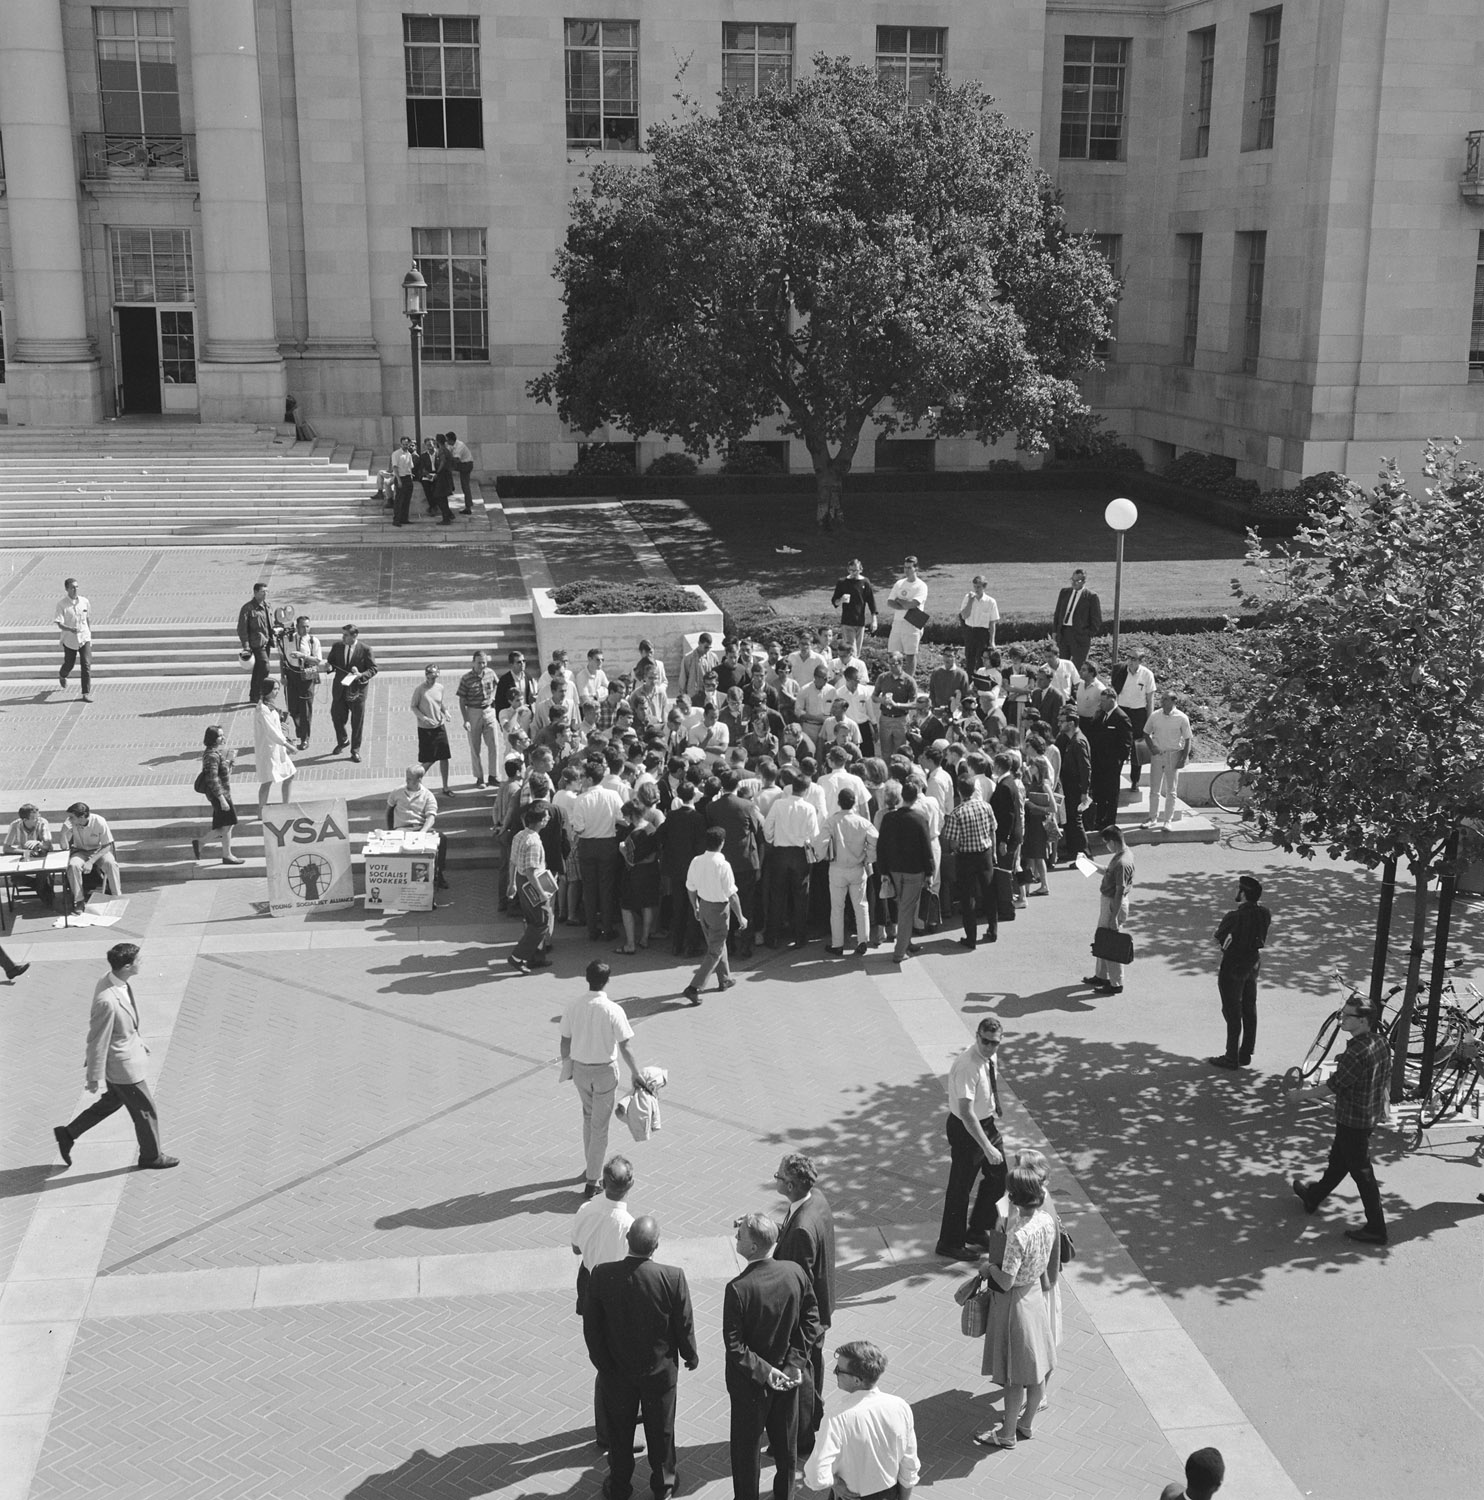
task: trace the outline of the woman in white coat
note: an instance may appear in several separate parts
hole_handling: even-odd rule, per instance
[[[276,782],[282,786],[282,802],[287,803],[290,799],[292,783],[297,773],[290,752],[290,744],[284,729],[277,682],[271,680],[265,685],[261,698],[254,711],[254,739],[256,767],[259,778],[259,803],[260,819],[264,814],[270,790]]]

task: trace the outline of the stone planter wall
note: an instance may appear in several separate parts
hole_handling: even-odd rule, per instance
[[[719,644],[723,630],[723,612],[699,586],[682,585],[697,598],[694,612],[660,614],[644,613],[577,615],[558,615],[547,588],[532,589],[531,594],[541,671],[549,662],[553,650],[565,648],[569,655],[569,668],[574,671],[584,663],[587,650],[597,647],[604,651],[609,677],[630,670],[638,657],[638,640],[648,639],[672,680],[678,673],[681,659],[687,649],[686,637],[708,630]]]

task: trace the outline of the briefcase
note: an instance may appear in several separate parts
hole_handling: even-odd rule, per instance
[[[1128,933],[1109,927],[1098,927],[1091,948],[1094,956],[1109,962],[1120,964],[1128,964],[1133,961],[1134,953],[1132,939]]]
[[[914,629],[921,630],[926,626],[929,620],[928,613],[915,604],[909,606],[904,612],[905,622]]]
[[[998,917],[999,922],[1015,921],[1016,909],[1014,901],[1015,887],[1011,871],[1007,868],[995,867],[993,885]]]

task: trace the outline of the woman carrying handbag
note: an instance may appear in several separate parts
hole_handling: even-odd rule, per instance
[[[195,790],[206,797],[212,812],[211,831],[220,835],[223,864],[237,866],[245,862],[242,858],[234,855],[232,847],[233,833],[237,818],[231,792],[230,779],[233,750],[223,745],[224,733],[220,726],[213,725],[205,729],[201,768],[195,783]],[[191,841],[197,861],[202,859],[202,839],[197,837]]]

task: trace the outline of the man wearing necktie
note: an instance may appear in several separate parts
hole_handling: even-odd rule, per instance
[[[803,1153],[788,1153],[781,1159],[773,1181],[790,1203],[782,1224],[774,1257],[800,1265],[809,1277],[814,1292],[819,1322],[824,1331],[830,1329],[834,1305],[835,1233],[829,1201],[818,1186],[816,1169],[811,1159]],[[799,1395],[796,1454],[801,1461],[810,1455],[824,1417],[823,1366],[823,1337],[812,1346]]]
[[[997,1016],[987,1014],[977,1023],[975,1041],[955,1059],[948,1076],[950,1112],[945,1126],[952,1157],[936,1253],[950,1259],[977,1259],[976,1248],[986,1244],[999,1216],[998,1202],[1005,1190],[1007,1178],[1003,1141],[997,1123],[1002,1114],[997,1087],[997,1054],[1003,1035],[1003,1024]],[[983,1177],[970,1213],[970,1196],[981,1173]]]
[[[1080,667],[1087,657],[1093,637],[1103,629],[1099,595],[1086,588],[1086,575],[1081,568],[1073,572],[1070,586],[1062,588],[1059,593],[1053,619],[1053,633],[1058,643],[1060,655]]]
[[[77,1138],[121,1108],[127,1109],[134,1126],[139,1147],[139,1168],[167,1169],[178,1165],[178,1158],[162,1154],[155,1103],[145,1078],[147,1047],[140,1036],[139,1014],[130,981],[138,972],[139,946],[121,942],[107,952],[111,972],[98,983],[93,997],[86,1060],[86,1089],[91,1094],[103,1089],[102,1096],[67,1125],[55,1127],[53,1132],[64,1163],[71,1166],[71,1149]]]

